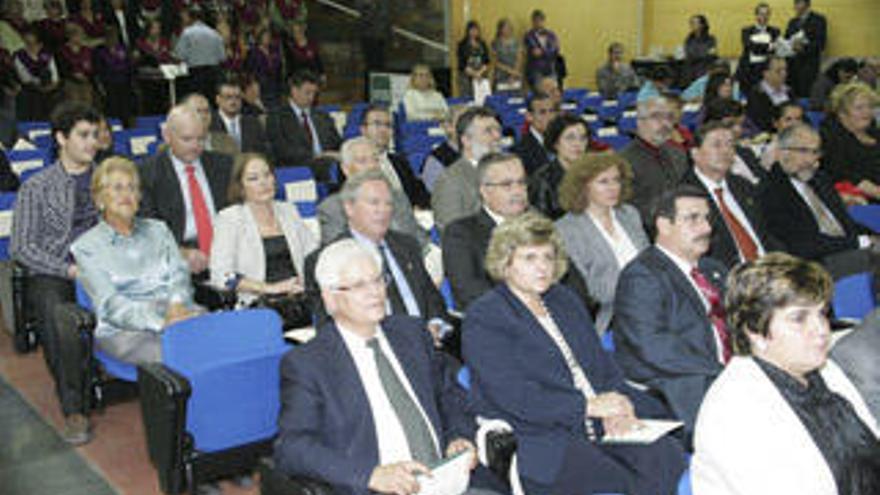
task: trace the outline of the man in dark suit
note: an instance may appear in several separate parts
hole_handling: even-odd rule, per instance
[[[341,139],[331,118],[323,112],[316,111],[313,106],[319,87],[319,78],[309,71],[301,70],[291,75],[289,79],[289,100],[272,111],[268,116],[266,127],[271,148],[277,166],[310,166],[319,181],[326,181],[329,177],[329,170],[332,163],[338,160],[338,151],[341,144]]]
[[[662,97],[655,97],[639,103],[637,110],[637,126],[635,138],[621,150],[620,155],[629,162],[633,170],[632,193],[631,203],[638,209],[642,219],[649,219],[651,214],[651,204],[662,192],[677,185],[687,166],[687,157],[684,151],[670,143],[673,128],[674,114],[668,100]]]
[[[544,144],[543,135],[549,123],[559,113],[559,104],[547,94],[538,92],[531,96],[528,102],[526,117],[528,129],[511,149],[512,152],[519,156],[528,176],[552,160]]]
[[[755,24],[745,27],[741,31],[741,38],[743,50],[738,64],[736,76],[742,91],[748,94],[751,88],[761,77],[760,67],[766,62],[768,55],[773,52],[771,48],[781,33],[779,28],[769,25],[771,11],[769,5],[761,2],[755,9]]]
[[[795,55],[791,58],[789,82],[796,97],[801,98],[809,97],[812,86],[819,73],[822,54],[825,48],[827,36],[827,25],[825,17],[812,11],[810,0],[794,0],[795,16],[789,21],[785,33],[785,38],[793,41],[793,48]]]
[[[105,20],[108,24],[115,25],[118,30],[119,42],[122,45],[129,51],[133,50],[137,41],[140,37],[140,26],[137,20],[137,15],[133,3],[125,0],[112,0],[106,4]]]
[[[390,152],[389,148],[393,132],[392,116],[386,107],[376,104],[372,104],[364,111],[360,125],[360,134],[372,142],[377,151],[379,160],[379,166],[385,173],[394,189],[401,190],[405,193],[413,207],[423,209],[430,209],[430,195],[423,184],[416,176],[409,162],[404,154]]]
[[[642,384],[661,395],[677,418],[685,423],[685,443],[690,446],[697,413],[704,395],[730,357],[730,340],[725,326],[722,299],[723,282],[726,272],[724,265],[703,255],[709,250],[711,235],[709,200],[703,191],[692,186],[682,185],[665,192],[658,198],[652,219],[656,232],[655,245],[647,249],[625,267],[620,276],[615,296],[613,334],[616,349],[615,357],[629,379]]]
[[[472,438],[475,431],[475,420],[465,411],[466,397],[457,385],[448,361],[433,349],[430,336],[421,321],[407,316],[386,317],[386,294],[382,268],[370,250],[353,238],[330,244],[322,252],[315,268],[322,298],[333,319],[321,328],[314,340],[291,351],[282,360],[280,431],[274,453],[276,464],[281,471],[292,476],[303,476],[330,483],[335,493],[352,495],[416,493],[419,489],[417,476],[428,473],[430,464],[457,453],[472,457],[466,470],[477,465]],[[487,492],[471,489],[467,493]]]
[[[694,165],[683,175],[682,182],[702,189],[710,199],[710,220],[712,231],[711,245],[708,255],[730,268],[743,261],[751,261],[769,251],[782,249],[782,245],[767,233],[757,201],[755,188],[746,180],[729,172],[736,157],[733,131],[722,122],[712,121],[701,127],[696,134],[696,147],[690,150]]]
[[[237,81],[230,79],[223,79],[217,86],[217,93],[215,99],[217,111],[211,121],[211,131],[228,133],[235,142],[239,152],[253,152],[268,155],[269,151],[269,145],[262,124],[257,117],[250,115],[242,115],[241,111],[242,103],[242,90]],[[272,157],[266,156],[270,161]]]
[[[748,96],[746,112],[749,119],[760,131],[773,132],[773,123],[774,107],[781,105],[794,100],[794,96],[785,82],[788,71],[786,59],[772,55],[762,68],[762,78],[760,82],[753,86]]]
[[[179,105],[172,109],[162,130],[163,138],[169,148],[167,152],[161,152],[145,161],[140,168],[142,195],[140,212],[144,216],[160,219],[168,225],[193,273],[203,273],[207,270],[212,232],[212,220],[214,215],[227,205],[227,189],[231,175],[231,158],[225,155],[204,151],[204,139],[206,131],[198,114],[187,106]]]
[[[478,213],[455,221],[447,227],[442,238],[443,264],[446,275],[450,283],[457,308],[462,311],[473,301],[495,285],[487,273],[485,266],[485,258],[492,232],[498,223],[520,215],[526,211],[529,206],[526,188],[527,180],[523,166],[517,156],[506,153],[493,153],[480,160],[477,170],[482,207]]]
[[[788,252],[797,256],[822,262],[836,279],[850,274],[876,270],[876,256],[869,249],[876,243],[867,229],[856,224],[847,213],[846,207],[835,190],[829,177],[820,168],[821,141],[817,132],[808,125],[799,123],[781,131],[778,136],[779,148],[779,161],[773,166],[767,185],[762,191],[760,199],[770,232],[785,244]]]
[[[382,261],[384,270],[388,277],[388,314],[401,314],[420,317],[429,321],[429,327],[438,338],[445,329],[448,318],[442,297],[427,272],[422,259],[422,251],[415,239],[407,235],[390,230],[393,205],[390,186],[386,177],[380,170],[372,169],[348,178],[340,194],[348,224],[347,231],[331,242],[345,238],[353,238],[373,251],[378,260]],[[306,261],[306,288],[319,315],[323,316],[326,312],[321,303],[314,267],[320,252],[310,254]]]

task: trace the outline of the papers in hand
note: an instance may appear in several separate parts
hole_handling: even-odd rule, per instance
[[[420,488],[418,495],[459,495],[467,491],[470,475],[470,464],[474,453],[470,451],[462,451],[442,461],[431,470],[431,476],[421,475],[417,477]]]
[[[683,425],[682,421],[641,419],[639,428],[631,430],[624,434],[614,436],[607,434],[602,439],[603,444],[604,443],[650,444],[669,432],[675,430]]]

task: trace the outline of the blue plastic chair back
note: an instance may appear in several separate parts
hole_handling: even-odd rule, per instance
[[[163,333],[163,363],[186,377],[190,382],[192,391],[187,408],[187,431],[193,436],[196,449],[203,452],[214,452],[273,437],[277,431],[277,419],[280,407],[280,359],[291,348],[283,342],[281,318],[272,310],[259,309],[206,314],[174,324]]]
[[[136,365],[121,361],[103,352],[96,346],[93,350],[94,357],[101,365],[106,373],[116,378],[130,382],[137,382],[137,370]],[[89,296],[79,281],[75,283],[76,291],[76,302],[83,309],[94,312],[93,304]]]
[[[31,150],[8,150],[5,152],[10,163],[10,166],[14,173],[20,176],[29,171],[37,171],[49,164],[50,156],[50,150],[42,148],[38,148]]]
[[[869,271],[842,278],[835,282],[834,295],[832,302],[834,313],[837,318],[851,318],[861,320],[876,307],[876,301],[874,295],[873,276]]]
[[[17,124],[17,130],[20,135],[33,142],[38,136],[51,135],[51,125],[49,122],[41,121],[24,121]]]
[[[163,115],[152,115],[148,116],[142,116],[136,117],[135,122],[135,129],[146,129],[154,131],[159,134],[161,125],[165,122],[167,116]]]
[[[11,234],[12,218],[14,211],[16,197],[16,193],[12,192],[0,193],[0,261],[5,261],[10,259],[8,248]]]
[[[876,233],[880,233],[880,205],[854,205],[849,208],[849,213],[854,221],[870,229]]]

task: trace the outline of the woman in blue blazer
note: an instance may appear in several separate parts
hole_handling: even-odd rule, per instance
[[[463,356],[472,373],[471,391],[477,414],[510,422],[517,439],[518,473],[527,494],[584,494],[604,492],[653,495],[673,493],[684,465],[684,452],[676,441],[666,436],[649,445],[633,445],[602,443],[604,434],[618,435],[639,426],[639,417],[665,416],[664,408],[648,396],[628,388],[618,367],[602,349],[587,310],[572,291],[556,283],[566,269],[566,258],[559,235],[549,220],[533,211],[496,227],[487,253],[486,266],[490,275],[501,283],[470,305],[463,326]]]

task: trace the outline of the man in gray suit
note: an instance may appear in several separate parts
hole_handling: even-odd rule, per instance
[[[831,357],[844,371],[864,398],[871,412],[875,417],[880,418],[880,368],[877,364],[877,357],[880,353],[880,309],[874,309],[854,331],[837,342],[831,351]]]
[[[636,207],[644,220],[651,219],[651,206],[654,201],[662,192],[675,186],[688,167],[687,157],[685,152],[669,143],[674,125],[674,114],[668,100],[662,97],[655,97],[639,103],[637,110],[637,124],[636,137],[619,152],[631,165],[633,174],[631,203]]]
[[[455,220],[477,213],[481,206],[477,165],[483,155],[500,150],[501,127],[497,114],[487,107],[475,107],[466,111],[457,121],[456,128],[462,157],[446,169],[435,182],[431,204],[434,214],[434,222],[440,230]]]
[[[366,170],[379,169],[379,160],[376,148],[367,137],[356,137],[345,142],[341,148],[341,162],[340,167],[345,177],[351,177]],[[416,220],[410,202],[404,193],[399,190],[392,190],[393,212],[391,224],[391,229],[411,236],[416,239],[423,250],[427,249],[430,242],[428,235]],[[321,229],[321,243],[326,244],[334,240],[347,231],[347,221],[340,194],[337,192],[324,199],[318,206],[318,217]]]

